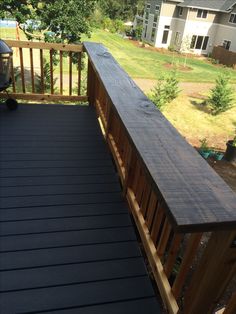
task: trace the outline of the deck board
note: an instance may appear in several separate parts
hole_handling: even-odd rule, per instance
[[[160,308],[148,275],[126,204],[123,199],[117,174],[99,128],[94,110],[90,107],[42,105],[21,105],[17,111],[11,112],[0,106],[0,293],[0,312],[5,314],[12,313],[44,313],[123,314],[160,313]]]

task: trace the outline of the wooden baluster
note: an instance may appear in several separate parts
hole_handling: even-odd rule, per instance
[[[155,192],[153,191],[152,190],[151,194],[147,210],[146,215],[146,222],[149,229],[150,231],[151,229],[152,224],[156,209],[157,205],[157,197]]]
[[[212,313],[221,297],[234,275],[236,271],[236,230],[229,230],[227,231],[219,231],[213,232],[210,239],[207,244],[202,257],[196,269],[185,297],[186,302],[185,305],[185,314],[191,314],[204,313],[208,314]],[[235,302],[233,301],[231,309],[235,308]]]
[[[132,153],[132,149],[128,141],[127,142],[125,154],[125,157],[123,165],[124,166],[125,174],[123,189],[123,195],[126,196],[128,184],[129,184],[130,177],[132,170],[130,169],[131,163]]]
[[[183,238],[183,234],[177,234],[175,233],[169,250],[168,255],[164,268],[167,278],[170,276],[172,271],[178,254],[180,249],[180,245]]]
[[[160,229],[161,229],[164,215],[164,211],[162,202],[160,201],[158,204],[154,218],[153,224],[151,230],[151,237],[154,243],[155,245],[157,240],[157,239]]]
[[[78,96],[81,95],[81,53],[78,53]]]
[[[44,64],[43,55],[43,51],[44,50],[40,49],[40,68],[41,74],[40,72],[41,80],[41,94],[44,94],[45,90],[44,85]]]
[[[11,77],[12,81],[13,93],[17,92],[16,91],[15,79],[14,68],[13,57],[11,60]]]
[[[31,75],[31,79],[32,93],[35,93],[35,89],[34,74],[34,69],[33,54],[33,50],[34,49],[30,48],[30,61]]]
[[[69,95],[72,95],[72,52],[69,52]]]
[[[158,254],[160,258],[164,255],[168,242],[170,235],[171,231],[171,227],[170,223],[169,223],[167,218],[165,218],[164,226],[163,226],[160,238],[158,242],[157,249]]]
[[[20,58],[20,64],[21,74],[22,90],[23,93],[26,93],[25,86],[25,80],[24,69],[23,54],[23,49],[21,48],[19,48]]]
[[[60,94],[63,95],[63,53],[64,52],[60,51]]]
[[[145,217],[148,205],[151,192],[151,189],[150,184],[151,183],[147,182],[147,178],[145,181],[143,193],[140,206],[141,210],[142,213],[144,217]]]
[[[144,186],[145,184],[143,171],[141,169],[140,174],[140,176],[138,182],[136,196],[136,200],[139,205],[140,208],[140,206],[142,197],[144,189]]]
[[[192,234],[191,234],[189,239],[187,245],[186,251],[183,258],[179,271],[172,287],[172,291],[176,299],[178,299],[181,293],[181,290],[183,286],[190,267],[196,254],[202,235],[202,233],[196,233]]]
[[[53,69],[53,51],[51,48],[50,53],[50,80],[51,94],[54,94],[54,84]]]
[[[139,180],[141,173],[140,173],[141,171],[140,164],[138,160],[137,159],[136,164],[134,171],[134,179],[132,188],[135,196],[136,198],[138,185],[139,184]]]

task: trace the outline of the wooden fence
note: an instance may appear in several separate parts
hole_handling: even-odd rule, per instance
[[[230,51],[225,49],[224,47],[220,46],[216,46],[213,48],[212,57],[212,58],[219,61],[219,63],[236,68],[236,52]]]

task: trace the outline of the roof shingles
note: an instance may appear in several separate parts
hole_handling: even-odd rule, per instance
[[[218,11],[226,11],[230,10],[232,6],[236,4],[236,0],[184,0],[184,2],[179,4],[179,6],[186,7],[204,8]]]

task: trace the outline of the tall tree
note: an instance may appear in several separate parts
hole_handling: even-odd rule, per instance
[[[105,15],[112,19],[123,19],[121,20],[133,19],[134,17],[137,13],[141,13],[144,7],[145,0],[99,0],[98,2],[103,13]]]
[[[75,42],[79,42],[83,33],[89,34],[90,28],[90,21],[89,19],[95,7],[96,0],[58,0],[54,1],[48,0],[24,0],[20,1],[10,0],[5,0],[0,2],[0,17],[4,17],[7,14],[16,19],[20,26],[26,33],[28,35],[38,31],[44,31],[53,32],[55,40],[59,42],[66,42],[70,43]]]

